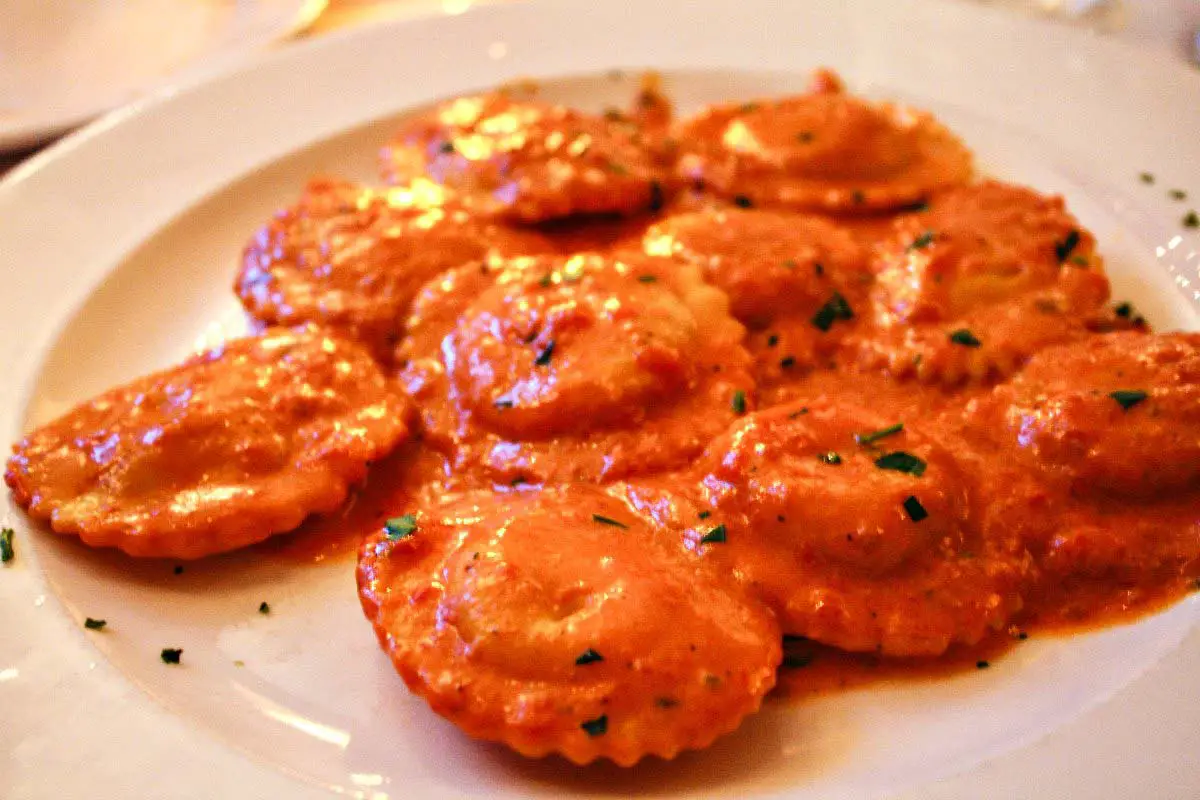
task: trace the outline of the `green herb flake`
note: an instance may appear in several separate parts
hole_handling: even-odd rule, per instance
[[[908,207],[908,210],[912,213],[918,213],[927,211],[929,208],[929,203],[926,201],[921,201]]]
[[[721,524],[713,528],[707,533],[702,536],[699,541],[700,544],[723,543],[727,542],[727,533],[725,524]]]
[[[798,669],[807,667],[813,663],[817,656],[817,651],[814,643],[807,638],[791,635],[784,635],[782,640],[783,658],[780,666],[787,669]]]
[[[1148,395],[1145,391],[1137,390],[1117,390],[1108,395],[1119,404],[1123,410],[1127,411],[1147,399]]]
[[[239,659],[233,661],[233,665],[238,668],[245,667],[245,662]]]
[[[904,424],[899,422],[894,424],[870,433],[862,434],[855,433],[854,437],[857,444],[864,445],[869,445],[879,440],[893,435],[902,432],[904,428]]]
[[[555,347],[555,340],[551,339],[537,356],[534,362],[536,366],[545,366],[549,365],[553,355]]]
[[[181,565],[176,565],[173,570],[173,575],[180,575],[184,573],[184,567]]]
[[[637,278],[640,283],[646,283],[644,284],[654,283],[657,281],[657,277],[653,275],[645,274],[647,275],[642,275]]]
[[[84,622],[84,627],[89,630],[95,630],[97,631],[102,630],[107,626],[107,621],[103,619],[98,619],[87,617]]]
[[[160,653],[160,657],[163,663],[168,664],[180,664],[183,650],[180,648],[163,648]]]
[[[547,288],[551,286],[553,281],[552,274],[548,273],[539,279],[539,286],[543,288]]]
[[[978,660],[976,663],[976,669],[986,669],[990,667],[989,661],[985,660]]]
[[[592,520],[597,523],[616,527],[624,529],[628,529],[628,525],[619,521],[602,515],[592,513]]]
[[[783,263],[784,267],[790,270],[795,270],[798,266],[798,262],[794,259],[786,259]]]
[[[739,112],[744,114],[748,113],[752,113],[758,110],[760,107],[759,103],[755,102],[748,102],[742,104],[739,109]]]
[[[496,409],[501,410],[509,409],[513,408],[515,404],[513,400],[504,398],[493,400],[493,405]]]
[[[1061,263],[1066,261],[1074,251],[1080,242],[1080,235],[1078,230],[1071,230],[1063,240],[1055,244],[1055,251],[1057,259]]]
[[[810,131],[803,131],[796,134],[796,140],[804,145],[810,143],[815,139],[814,134]]]
[[[864,192],[860,190],[856,190],[852,192],[851,199],[854,204],[861,204],[865,202],[866,198]]]
[[[747,408],[745,392],[741,390],[738,390],[734,392],[731,403],[731,406],[734,412],[740,415],[745,413]]]
[[[894,451],[877,458],[874,463],[879,469],[891,470],[914,475],[918,477],[923,475],[927,467],[927,463],[918,457],[903,451]]]
[[[698,513],[698,517],[701,521],[708,518],[711,517],[711,511],[702,511]]]
[[[608,720],[606,715],[602,715],[594,719],[585,721],[580,726],[583,731],[590,737],[594,737],[602,735],[606,733]]]
[[[1070,263],[1077,266],[1084,267],[1088,267],[1090,263],[1087,258],[1081,255],[1075,255],[1070,258]]]
[[[657,181],[650,182],[650,189],[649,210],[653,212],[661,211],[665,204],[665,193],[661,184]]]
[[[266,601],[262,601],[258,609],[259,613],[265,615],[269,614],[271,610],[269,605]]]
[[[1188,196],[1186,192],[1182,190],[1178,189],[1173,189],[1168,192],[1168,196],[1172,199],[1177,201],[1181,201],[1186,200]]]
[[[1140,181],[1146,184],[1150,185],[1155,183],[1155,176],[1151,173],[1147,172],[1143,172],[1139,174]]]
[[[603,655],[590,647],[575,659],[575,664],[581,666],[604,661]]]
[[[912,521],[916,523],[925,519],[929,516],[927,511],[915,496],[909,496],[903,503],[903,507]]]
[[[789,369],[795,365],[796,359],[792,356],[786,356],[780,360],[780,367],[783,369]]]
[[[836,291],[831,298],[815,313],[811,320],[812,324],[820,330],[824,332],[828,331],[837,320],[847,321],[853,318],[853,311],[844,297]]]
[[[927,248],[934,241],[936,234],[931,230],[927,230],[913,239],[906,249],[909,253],[910,252]]]
[[[0,562],[5,563],[12,561],[15,555],[13,543],[14,532],[12,528],[4,528],[0,529]]]
[[[767,344],[768,347],[776,347],[779,341],[779,336],[774,334],[768,335]]]
[[[1187,228],[1192,229],[1200,227],[1200,214],[1199,216],[1195,210],[1190,211],[1183,217],[1182,222],[1183,226]]]
[[[400,516],[388,519],[385,524],[385,529],[388,540],[396,541],[410,537],[417,529],[416,515],[410,514]]]
[[[440,145],[439,152],[442,154],[452,154],[456,152],[455,144],[451,141],[447,140]]]
[[[819,455],[818,457],[821,462],[830,465],[838,465],[842,463],[842,457],[835,451],[829,451]]]
[[[953,331],[947,336],[952,343],[971,348],[977,348],[981,346],[982,342],[969,330],[964,328]]]
[[[680,701],[675,698],[667,696],[660,696],[655,699],[655,706],[661,709],[670,709],[678,706]]]
[[[607,165],[609,170],[616,175],[623,176],[628,174],[629,170],[623,165],[615,161],[610,160]]]
[[[753,208],[754,204],[752,200],[747,195],[736,195],[733,199],[733,203],[738,207],[744,209],[748,209]]]
[[[1117,316],[1123,318],[1129,318],[1133,312],[1132,304],[1128,302],[1123,302],[1114,307],[1114,311]]]

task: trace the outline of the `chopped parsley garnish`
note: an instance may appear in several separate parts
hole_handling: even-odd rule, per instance
[[[385,531],[389,540],[395,541],[409,537],[416,531],[417,527],[416,517],[412,514],[406,514],[401,516],[388,519],[385,524]]]
[[[824,267],[822,263],[816,262],[813,266],[815,274],[818,276],[824,276]]]
[[[828,331],[837,320],[849,320],[853,318],[853,311],[844,297],[836,291],[831,298],[815,313],[811,320],[813,325],[822,331]]]
[[[595,522],[606,525],[627,529],[628,525],[617,520],[598,514],[592,514],[592,520]]]
[[[1149,185],[1155,183],[1155,177],[1152,173],[1146,172],[1142,172],[1139,177],[1142,182]]]
[[[915,238],[907,247],[907,251],[921,250],[929,246],[935,240],[935,233],[931,230],[927,230]]]
[[[173,570],[174,575],[180,575],[184,573],[184,567],[181,565],[176,565]]]
[[[1185,191],[1178,189],[1173,189],[1168,192],[1169,197],[1174,200],[1179,201],[1186,200],[1188,195]]]
[[[592,738],[607,733],[607,715],[602,715],[594,719],[583,722],[579,727]]]
[[[1073,252],[1080,242],[1080,233],[1076,230],[1071,230],[1067,235],[1064,240],[1055,244],[1055,251],[1057,258],[1060,263],[1065,262]]]
[[[767,343],[767,347],[774,347],[778,344],[779,340],[778,335],[772,334],[768,336]]]
[[[1110,393],[1109,396],[1114,400],[1126,411],[1137,405],[1147,399],[1148,395],[1145,391],[1137,390],[1119,390]]]
[[[740,208],[746,209],[753,208],[753,201],[748,196],[742,195],[736,195],[733,199],[734,204]]]
[[[668,696],[660,696],[655,699],[655,705],[661,709],[668,709],[673,708],[679,705],[679,700]]]
[[[1081,255],[1073,255],[1069,260],[1071,264],[1082,267],[1089,267],[1089,262],[1087,258]]]
[[[501,410],[513,408],[515,404],[513,400],[502,398],[500,399],[496,399],[493,403],[494,407]]]
[[[447,140],[441,144],[439,149],[440,153],[445,154],[451,154],[456,152],[455,146],[452,141]]]
[[[711,515],[711,511],[702,511],[698,513],[698,518],[702,520],[709,518]]]
[[[551,339],[537,356],[534,362],[536,366],[547,366],[550,362],[554,352],[555,346],[555,340]]]
[[[1200,214],[1199,216],[1195,210],[1190,211],[1183,217],[1182,222],[1183,226],[1187,228],[1195,228],[1200,227]]]
[[[842,463],[842,458],[839,453],[832,451],[824,452],[818,456],[819,460],[826,464],[833,465],[837,465]]]
[[[665,194],[662,185],[657,181],[650,182],[650,191],[649,210],[656,212],[662,209],[665,203]]]
[[[1129,318],[1133,312],[1133,308],[1130,302],[1123,302],[1115,306],[1114,312],[1117,316],[1123,318]]]
[[[869,445],[879,440],[903,431],[904,427],[903,423],[897,423],[870,433],[862,434],[855,433],[854,437],[856,442],[861,445]]]
[[[14,533],[13,529],[7,527],[0,529],[0,562],[6,563],[12,561],[14,557],[13,539]]]
[[[797,360],[792,356],[786,356],[780,360],[780,367],[784,369],[788,369],[794,366]]]
[[[923,475],[927,466],[926,462],[915,456],[903,451],[896,451],[883,455],[875,460],[875,464],[878,468],[911,474],[919,477]]]
[[[794,669],[804,668],[808,666],[815,660],[817,653],[814,643],[807,638],[791,635],[784,635],[782,641],[783,657],[781,665],[783,668]]]
[[[976,662],[976,669],[986,669],[990,667],[990,663],[986,660],[980,660]]]
[[[734,392],[731,403],[731,406],[734,412],[740,415],[745,413],[746,409],[746,399],[744,391],[738,390]]]
[[[804,144],[811,143],[815,137],[813,133],[809,131],[803,131],[796,134],[797,141]]]
[[[866,198],[864,193],[860,190],[854,190],[851,197],[853,203],[858,204],[864,203]]]
[[[623,176],[628,174],[628,169],[623,165],[617,162],[610,160],[607,165],[609,170],[615,174]]]
[[[575,659],[575,665],[585,665],[603,661],[604,659],[602,655],[594,649],[590,647]]]
[[[741,105],[739,109],[739,113],[751,113],[758,110],[760,106],[755,102],[748,102]]]
[[[270,605],[265,601],[260,603],[258,610],[260,614],[266,615],[270,613]]]
[[[107,624],[107,621],[103,619],[98,619],[87,617],[84,622],[84,627],[89,630],[101,630],[105,628]]]
[[[968,347],[975,348],[980,347],[982,343],[969,329],[959,329],[949,333],[949,339],[952,343]]]
[[[919,522],[925,519],[929,516],[927,511],[915,496],[909,496],[903,503],[903,507],[913,522]]]
[[[798,411],[793,412],[788,415],[788,419],[795,419],[801,416],[805,415],[809,413],[809,407],[801,407]]]
[[[725,543],[727,539],[726,525],[722,524],[715,527],[701,537],[699,541],[700,544],[719,543]]]
[[[792,270],[797,269],[798,263],[795,259],[787,259],[783,262],[783,266],[788,269]]]
[[[547,288],[551,286],[553,281],[552,274],[548,273],[539,278],[539,285],[543,288]]]
[[[179,664],[181,661],[181,655],[183,651],[181,648],[163,648],[160,655],[162,662],[166,664]]]
[[[926,201],[921,201],[908,207],[908,211],[915,213],[923,212],[929,210],[929,203]]]
[[[657,281],[657,276],[646,274],[648,275],[642,275],[637,278],[638,281],[642,283],[653,283]]]

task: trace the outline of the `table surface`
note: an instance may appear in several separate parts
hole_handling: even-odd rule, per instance
[[[1097,7],[1074,23],[1090,26],[1098,35],[1113,36],[1147,47],[1173,52],[1182,59],[1191,59],[1194,53],[1195,38],[1200,30],[1200,0],[1102,0]],[[398,18],[410,12],[411,0],[330,0],[326,10],[301,37],[319,36],[331,31]],[[1015,13],[1040,13],[1035,9],[1044,8],[1047,0],[946,0],[946,2],[975,2],[985,6],[1012,8]],[[34,153],[36,150],[16,153],[0,153],[0,177]],[[458,8],[471,5],[474,0],[443,0],[444,5]],[[1063,5],[1085,5],[1091,0],[1048,0]],[[1045,24],[1066,24],[1048,18]]]

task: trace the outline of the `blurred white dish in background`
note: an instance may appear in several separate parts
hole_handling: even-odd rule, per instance
[[[328,0],[87,0],[6,0],[0,4],[0,151],[34,145],[161,85],[164,80],[191,69],[210,69],[245,55],[304,28],[320,14]]]

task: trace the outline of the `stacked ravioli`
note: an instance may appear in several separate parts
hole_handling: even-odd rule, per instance
[[[407,687],[472,736],[502,742],[530,757],[558,753],[581,765],[601,757],[624,765],[706,746],[755,711],[775,684],[785,636],[891,659],[929,659],[974,646],[1036,615],[1068,617],[1081,594],[1176,596],[1200,568],[1200,336],[1150,333],[1129,307],[1113,307],[1097,243],[1055,196],[973,176],[970,150],[928,112],[848,95],[837,76],[821,71],[803,95],[724,103],[677,122],[656,83],[648,83],[629,110],[592,114],[502,92],[458,98],[411,118],[382,151],[382,186],[319,177],[250,239],[234,288],[260,332],[101,395],[17,443],[5,477],[19,503],[56,532],[138,556],[192,558],[242,547],[339,508],[376,463],[410,436],[440,466],[361,543],[357,577],[364,612]]]

